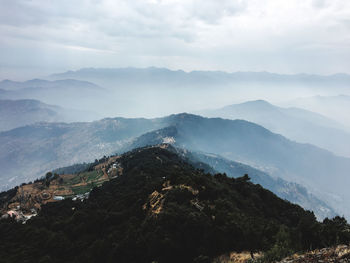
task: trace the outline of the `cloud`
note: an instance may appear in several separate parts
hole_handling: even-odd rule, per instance
[[[349,24],[350,10],[350,2],[339,0],[293,0],[289,1],[271,0],[136,0],[79,0],[75,1],[61,0],[10,0],[0,0],[0,48],[11,51],[6,54],[0,54],[0,60],[8,59],[19,62],[18,67],[30,67],[33,60],[33,53],[40,54],[40,49],[61,67],[80,67],[101,65],[106,67],[121,66],[164,66],[172,68],[195,69],[248,70],[269,70],[277,72],[283,68],[285,72],[298,72],[333,73],[338,70],[349,72],[350,64],[344,58],[349,58],[350,30]],[[79,63],[82,56],[90,56],[91,64],[86,65],[86,59]],[[305,58],[317,58],[318,65]],[[42,59],[43,67],[49,66],[46,60]],[[59,53],[61,57],[56,57],[52,52]],[[35,58],[36,63],[40,64],[40,58]],[[298,65],[298,59],[303,62]]]

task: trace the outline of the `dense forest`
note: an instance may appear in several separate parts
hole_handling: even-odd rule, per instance
[[[316,220],[314,214],[282,199],[258,185],[251,183],[248,174],[238,178],[229,178],[224,174],[211,174],[195,168],[186,162],[174,152],[160,147],[145,147],[124,154],[119,160],[124,171],[120,176],[92,190],[89,199],[82,201],[67,200],[44,205],[38,216],[34,217],[25,224],[17,223],[13,219],[0,220],[0,262],[184,262],[209,262],[217,256],[232,251],[265,251],[265,261],[272,261],[294,252],[350,242],[349,226],[344,218],[326,219],[321,223]]]

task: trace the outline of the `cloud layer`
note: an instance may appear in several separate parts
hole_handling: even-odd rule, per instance
[[[75,1],[59,0],[0,0],[0,78],[5,78],[5,74],[27,69],[43,73],[85,67],[114,67],[135,66],[139,67],[156,66],[192,70],[196,69],[238,71],[260,71],[264,70],[285,73],[296,73],[301,72],[327,74],[338,72],[350,72],[350,2],[342,0],[293,0],[289,1],[271,0],[175,0],[79,0]]]

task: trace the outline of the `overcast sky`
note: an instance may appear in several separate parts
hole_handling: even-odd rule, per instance
[[[284,73],[307,73],[330,74],[340,72],[350,73],[350,0],[181,0],[32,0],[0,0],[0,79],[9,78],[26,78],[85,67],[144,67],[153,66],[187,70],[266,71]]]

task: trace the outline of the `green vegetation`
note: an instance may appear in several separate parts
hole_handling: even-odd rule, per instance
[[[94,186],[93,184],[88,184],[88,185],[73,187],[72,186],[72,191],[73,191],[75,195],[82,194],[83,194],[90,191]]]
[[[77,175],[71,178],[67,179],[64,180],[64,184],[67,185],[72,185],[76,184],[81,183],[81,178],[79,174],[77,174]]]
[[[76,164],[69,166],[56,169],[52,172],[59,174],[59,175],[66,174],[75,174],[87,170],[89,166],[90,165],[86,163],[82,163],[80,164]]]
[[[65,185],[73,185],[85,182],[87,183],[94,182],[104,175],[100,172],[94,170],[92,171],[88,171],[80,173],[73,177],[69,179],[65,179],[64,182]]]
[[[93,171],[89,172],[85,172],[80,174],[80,176],[82,179],[83,177],[86,182],[88,182],[95,181],[103,175],[101,172],[96,171]]]
[[[122,156],[120,162],[123,168],[123,175],[113,180],[104,183],[101,187],[93,189],[89,198],[83,202],[70,200],[44,205],[40,214],[23,225],[7,220],[0,220],[0,261],[5,258],[7,262],[20,262],[24,259],[28,262],[186,262],[209,262],[217,256],[232,251],[267,251],[264,260],[268,261],[282,257],[293,252],[342,243],[350,241],[349,227],[344,218],[327,219],[322,223],[317,222],[313,213],[304,210],[300,207],[283,200],[261,186],[251,183],[247,175],[237,179],[229,178],[224,174],[211,175],[200,170],[195,169],[174,153],[167,150],[155,147],[132,151]]]

